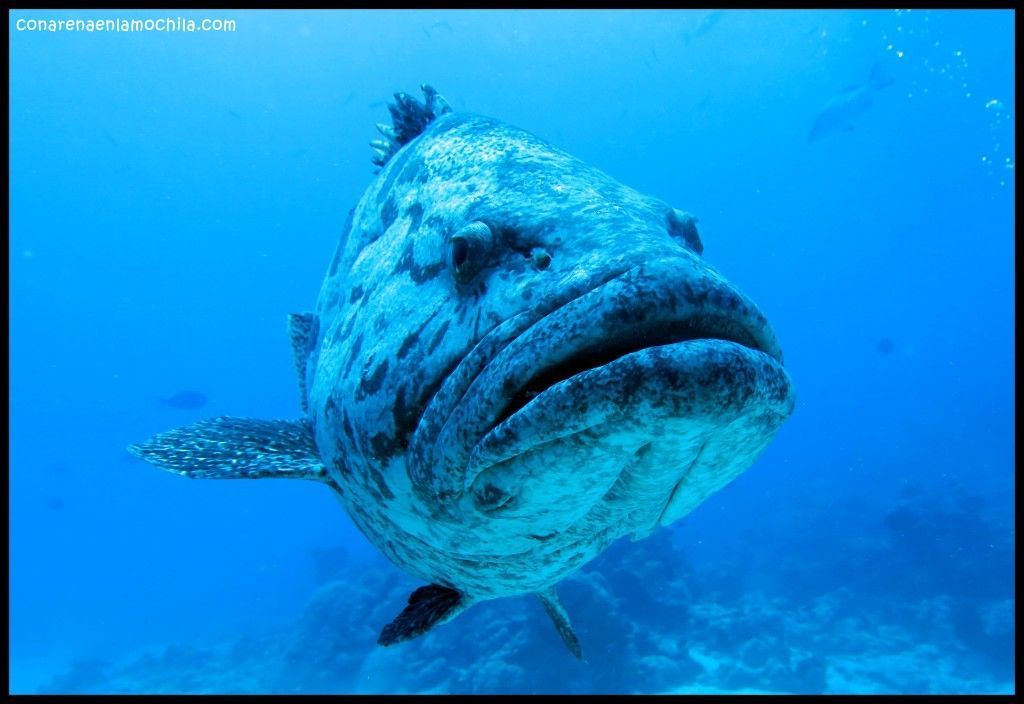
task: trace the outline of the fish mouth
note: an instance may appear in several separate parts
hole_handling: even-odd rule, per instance
[[[432,494],[442,505],[467,494],[481,472],[552,441],[585,431],[629,409],[642,396],[667,398],[667,392],[649,382],[658,377],[665,389],[673,389],[677,406],[685,395],[692,408],[694,400],[721,401],[723,414],[731,405],[730,381],[721,375],[740,374],[739,384],[748,395],[774,394],[792,406],[781,350],[769,325],[757,306],[699,258],[674,256],[637,265],[595,282],[591,288],[536,317],[491,349],[434,438],[431,466],[446,466],[450,471],[433,474]],[[715,414],[720,410],[703,406],[698,410],[680,407],[675,414]],[[596,392],[587,388],[592,379],[599,387]],[[618,386],[617,396],[613,401],[610,386]]]
[[[568,357],[537,372],[507,401],[481,439],[485,438],[495,429],[521,410],[532,400],[557,384],[597,368],[602,367],[630,354],[656,347],[695,341],[717,341],[734,343],[770,356],[782,365],[782,353],[762,336],[760,340],[753,330],[736,320],[717,313],[701,312],[679,319],[640,321],[633,325],[625,326],[610,337],[583,346],[571,352]]]

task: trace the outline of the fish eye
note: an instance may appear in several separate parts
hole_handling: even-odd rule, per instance
[[[493,240],[491,229],[483,222],[476,221],[465,226],[452,235],[450,240],[449,261],[455,279],[460,283],[468,283],[486,264]]]
[[[463,237],[455,237],[452,243],[452,261],[453,265],[456,270],[463,268],[468,258],[469,246]]]

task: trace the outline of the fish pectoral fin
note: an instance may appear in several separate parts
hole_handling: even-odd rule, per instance
[[[377,641],[379,645],[388,646],[420,636],[437,626],[450,620],[466,609],[469,605],[464,595],[459,591],[439,585],[431,584],[417,589],[410,594],[407,605],[395,619],[384,627]]]
[[[309,358],[315,347],[319,333],[319,318],[315,313],[293,313],[288,315],[288,329],[299,385],[301,407],[303,412],[308,412],[307,367]]]
[[[566,646],[577,659],[584,661],[581,645],[572,627],[567,613],[560,601],[554,588],[554,586],[545,591],[536,593],[537,595],[563,641]]]
[[[248,478],[293,478],[312,479],[334,485],[319,457],[311,424],[307,421],[262,420],[221,416],[159,434],[142,443],[129,446],[127,451],[162,469],[191,478],[233,479]]]

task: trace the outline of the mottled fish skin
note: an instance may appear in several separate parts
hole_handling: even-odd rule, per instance
[[[793,392],[773,333],[758,308],[703,260],[694,218],[642,194],[524,131],[478,115],[441,111],[414,139],[375,147],[382,170],[352,211],[317,301],[318,339],[308,366],[309,412],[320,457],[357,527],[393,562],[430,583],[457,590],[472,601],[533,592],[543,593],[624,534],[638,538],[683,516],[749,466],[793,410]],[[532,377],[553,382],[530,392]],[[468,256],[469,275],[455,264]]]

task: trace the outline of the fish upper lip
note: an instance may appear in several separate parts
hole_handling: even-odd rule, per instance
[[[766,354],[782,365],[782,354],[767,323],[753,304],[731,286],[723,281],[722,290],[747,304],[758,316],[746,320],[725,310],[724,306],[708,306],[693,310],[687,315],[623,325],[614,336],[578,346],[557,363],[543,366],[518,388],[479,437],[477,444],[536,397],[556,384],[586,371],[602,366],[631,353],[657,346],[697,340],[718,340],[739,344]],[[542,327],[554,315],[584,296],[621,280],[638,270],[639,264],[600,284],[543,316],[512,339],[489,361],[488,366],[519,339]],[[478,376],[487,372],[485,367]]]

